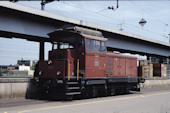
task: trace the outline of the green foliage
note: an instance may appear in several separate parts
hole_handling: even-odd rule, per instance
[[[15,73],[12,71],[8,69],[0,69],[0,77],[3,76],[31,76],[33,75],[29,75],[24,73]]]
[[[0,76],[5,75],[12,75],[14,73],[12,72],[8,69],[0,69]]]

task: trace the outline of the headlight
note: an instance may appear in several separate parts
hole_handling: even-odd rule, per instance
[[[60,70],[59,72],[58,70],[56,74],[59,76],[61,74]]]
[[[42,71],[39,71],[39,75],[42,75]]]
[[[53,63],[52,62],[51,60],[49,61],[48,62],[49,65]]]

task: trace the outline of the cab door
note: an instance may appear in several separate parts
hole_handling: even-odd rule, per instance
[[[77,44],[75,56],[75,63],[74,61],[75,69],[75,73],[77,73],[77,65],[79,65],[79,70],[78,68],[79,72],[79,76],[83,77],[85,73],[85,48],[84,41],[85,43],[84,38],[85,37],[78,37],[76,42]],[[77,76],[77,74],[74,75]]]

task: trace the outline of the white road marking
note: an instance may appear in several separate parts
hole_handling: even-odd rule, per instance
[[[140,97],[144,97],[143,98],[147,96],[141,95],[140,96]]]

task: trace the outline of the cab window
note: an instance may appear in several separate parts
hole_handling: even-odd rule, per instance
[[[92,52],[105,53],[106,53],[106,46],[104,41],[100,41],[96,40],[86,39],[86,49],[89,53],[91,51]]]
[[[96,41],[96,52],[101,52],[101,50],[100,41]]]
[[[82,37],[79,37],[78,40],[78,48],[84,48],[84,41]]]
[[[92,41],[90,39],[86,39],[86,49],[89,53],[91,50],[90,46],[91,47],[90,41]]]
[[[57,40],[55,40],[57,41],[53,43],[52,50],[61,49],[74,49],[76,45],[76,39],[78,39],[78,47],[81,48],[82,48],[84,43],[82,37],[68,36],[64,36],[66,37],[61,37]],[[58,42],[60,43],[57,43]]]
[[[106,53],[106,46],[104,41],[101,42],[102,49],[102,53]]]
[[[95,40],[91,40],[91,48],[92,50],[91,51],[95,52]]]
[[[58,49],[58,47],[57,43],[53,43],[52,49]]]

